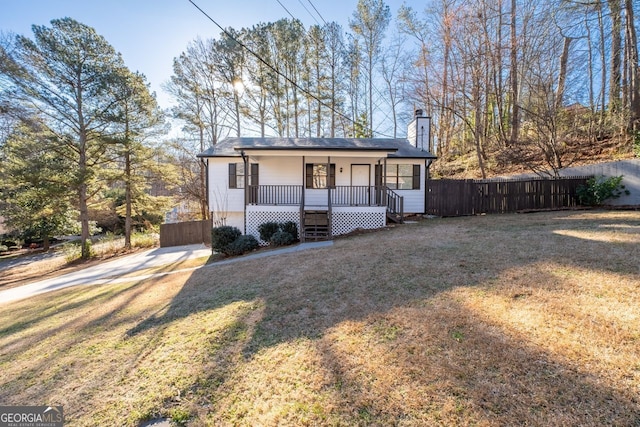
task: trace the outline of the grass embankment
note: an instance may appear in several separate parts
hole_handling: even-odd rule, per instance
[[[373,233],[336,240],[334,247],[205,268],[154,280],[65,290],[2,307],[0,314],[0,402],[5,405],[62,404],[69,425],[137,425],[140,421],[162,415],[200,425],[636,425],[640,424],[640,212],[585,211],[428,220]]]

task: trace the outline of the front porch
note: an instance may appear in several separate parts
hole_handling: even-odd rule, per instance
[[[384,227],[388,218],[396,222],[402,222],[403,213],[403,197],[384,186],[338,186],[322,189],[306,189],[301,185],[251,185],[247,187],[246,201],[246,233],[258,236],[258,227],[264,222],[295,222],[298,226],[300,241],[330,239],[334,236],[346,234],[358,229],[372,229]]]

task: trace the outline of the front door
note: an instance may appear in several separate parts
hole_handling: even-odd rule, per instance
[[[364,164],[351,164],[351,205],[364,205],[366,206],[370,204],[370,165]]]

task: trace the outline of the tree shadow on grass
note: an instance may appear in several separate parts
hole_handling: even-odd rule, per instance
[[[546,226],[550,219],[533,220],[507,231],[483,218],[466,219],[479,223],[461,233],[468,224],[462,220],[445,220],[340,240],[334,247],[220,266],[208,266],[194,271],[169,302],[151,307],[145,314],[126,315],[133,301],[150,297],[158,280],[151,279],[113,293],[97,293],[94,298],[77,297],[76,301],[53,303],[34,319],[5,328],[6,335],[46,321],[52,308],[70,312],[92,303],[111,303],[109,309],[87,321],[83,329],[87,333],[137,322],[124,332],[123,343],[144,333],[146,345],[135,358],[127,361],[126,375],[132,375],[148,355],[162,347],[165,327],[236,304],[244,304],[227,328],[200,343],[210,357],[190,386],[183,389],[207,397],[226,384],[239,364],[248,362],[282,344],[306,340],[317,344],[328,371],[334,373],[329,382],[342,384],[342,390],[333,390],[337,408],[332,410],[342,421],[358,423],[395,423],[421,416],[419,405],[447,407],[451,417],[464,421],[464,416],[501,425],[512,419],[542,420],[538,424],[571,424],[575,419],[594,426],[598,420],[609,420],[628,425],[637,415],[637,402],[535,346],[529,345],[526,336],[516,337],[500,332],[501,326],[470,315],[467,309],[454,300],[438,317],[429,316],[428,311],[410,311],[418,305],[429,304],[456,289],[466,287],[482,288],[507,270],[525,268],[549,261],[632,277],[638,273],[638,245],[631,243],[611,243],[556,233],[557,225]],[[400,324],[396,338],[367,347],[369,358],[383,354],[401,381],[376,389],[354,373],[357,366],[327,335],[347,322],[357,322],[374,329],[387,317]],[[402,399],[396,397],[392,404],[382,404],[386,392],[389,396],[400,387],[434,392],[433,400],[417,399],[418,404],[401,411]],[[638,222],[624,219],[609,221],[604,229],[634,229]],[[543,250],[525,240],[530,232],[543,233],[546,242]],[[53,353],[29,369],[32,376],[45,369],[58,354]],[[565,228],[590,230],[589,220],[571,220]],[[579,249],[565,253],[557,248],[578,241],[583,244]],[[452,336],[454,331],[438,329],[439,324],[457,324],[459,337]],[[449,353],[438,353],[457,338],[461,343]],[[42,334],[62,334],[69,322],[53,330],[42,330]],[[536,370],[548,372],[543,383],[529,372]],[[554,277],[540,275],[538,284],[545,285]],[[397,310],[410,310],[401,320],[395,318]],[[572,417],[565,423],[561,413],[566,410]],[[75,337],[66,337],[66,345],[73,346]],[[394,239],[403,243],[397,247],[389,243]],[[432,325],[424,332],[418,325]],[[442,365],[447,369],[429,374]],[[486,249],[486,254],[478,254],[478,247]],[[614,407],[621,408],[618,416],[613,413]],[[202,329],[217,327],[203,323]],[[598,415],[595,410],[601,407],[604,415]],[[615,255],[606,254],[615,246]],[[406,334],[411,340],[401,341]]]

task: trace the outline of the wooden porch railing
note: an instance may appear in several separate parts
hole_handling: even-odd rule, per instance
[[[302,185],[255,185],[249,187],[247,204],[258,205],[291,205],[296,206],[300,205],[303,199],[303,189]]]
[[[327,205],[329,209],[336,206],[386,206],[387,213],[397,220],[401,220],[404,214],[403,197],[387,187],[383,186],[336,186],[328,189],[327,200]],[[300,206],[302,211],[304,207],[304,196],[303,185],[260,185],[258,186],[249,186],[247,203],[251,205],[279,205]]]
[[[394,221],[403,223],[404,211],[404,198],[392,190],[387,187],[376,187],[379,188],[383,197],[387,212],[387,215],[392,217]]]
[[[381,199],[376,197],[376,187],[368,186],[336,186],[331,189],[331,201],[334,206],[382,206]]]

